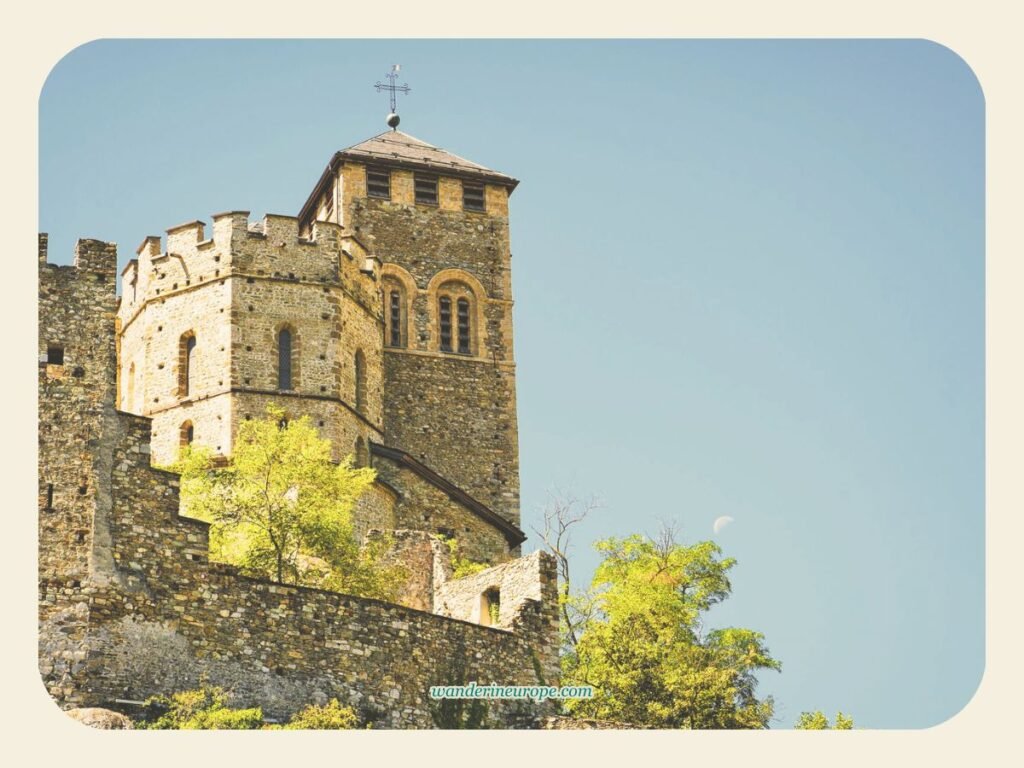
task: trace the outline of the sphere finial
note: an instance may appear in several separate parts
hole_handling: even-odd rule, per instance
[[[378,92],[385,90],[389,92],[390,108],[390,112],[387,116],[386,123],[392,130],[396,130],[399,123],[400,119],[396,111],[396,93],[408,94],[411,90],[407,84],[400,85],[396,85],[396,80],[400,71],[400,65],[395,64],[386,76],[389,83],[385,84],[379,81],[374,85]]]

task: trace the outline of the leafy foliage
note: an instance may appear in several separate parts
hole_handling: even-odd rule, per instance
[[[656,540],[640,535],[602,540],[596,546],[602,557],[588,592],[567,598],[575,638],[563,656],[563,685],[592,685],[595,698],[570,700],[565,705],[572,716],[618,721],[659,728],[766,728],[773,714],[773,699],[756,697],[757,670],[781,670],[781,664],[772,658],[760,632],[735,627],[704,632],[702,615],[729,596],[731,588],[727,575],[736,560],[721,557],[721,549],[711,541],[686,546],[677,543],[669,531]]]
[[[331,699],[325,706],[311,705],[296,713],[282,729],[287,730],[331,730],[352,729],[357,727],[357,718],[354,710],[350,707],[341,705],[337,699]]]
[[[831,725],[827,717],[821,710],[818,711],[801,713],[800,717],[794,728],[804,730],[850,730],[854,728],[854,723],[852,717],[845,715],[841,712],[837,712],[835,719],[835,724]]]
[[[170,730],[328,730],[351,729],[357,727],[357,718],[353,709],[340,704],[336,698],[324,705],[310,705],[293,715],[289,722],[282,726],[264,725],[262,708],[233,709],[227,706],[229,696],[222,688],[204,683],[197,689],[178,692],[168,696],[153,696],[145,702],[148,709],[163,712],[156,719],[142,726],[149,729]]]
[[[174,693],[170,697],[160,696],[152,697],[146,701],[147,707],[164,710],[163,714],[149,724],[147,728],[163,730],[173,729],[192,730],[255,730],[263,728],[263,714],[261,708],[233,709],[227,707],[228,696],[222,688],[204,685],[199,689]]]
[[[330,441],[320,438],[308,416],[286,423],[283,410],[270,405],[265,419],[244,421],[239,428],[230,464],[216,467],[206,449],[187,447],[171,469],[180,473],[182,506],[193,516],[211,523],[211,558],[238,566],[244,573],[281,582],[309,586],[394,601],[407,573],[399,566],[384,566],[380,560],[392,544],[386,536],[359,547],[350,518],[357,500],[374,481],[373,469],[352,467],[351,457],[338,465],[331,461]]]
[[[441,538],[449,550],[451,563],[453,570],[452,579],[459,579],[482,571],[490,567],[487,563],[483,562],[474,561],[464,557],[460,553],[457,539],[453,537]]]

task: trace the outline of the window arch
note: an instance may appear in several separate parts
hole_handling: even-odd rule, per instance
[[[500,591],[498,587],[492,587],[484,591],[480,596],[479,611],[479,623],[486,626],[500,626]]]
[[[362,350],[356,350],[354,358],[355,396],[355,408],[357,412],[364,413],[366,409],[366,367],[365,356]]]
[[[382,265],[381,297],[384,320],[384,345],[389,348],[410,348],[416,346],[413,304],[419,292],[416,282],[410,273],[398,265],[391,263]]]
[[[440,271],[431,278],[426,289],[428,303],[430,335],[428,348],[434,351],[478,357],[487,353],[487,320],[485,309],[489,300],[483,285],[473,274],[462,269],[450,268]]]
[[[187,397],[194,392],[194,378],[197,340],[194,332],[190,330],[181,335],[179,346],[179,397]]]
[[[283,327],[278,331],[277,338],[278,360],[278,375],[277,388],[281,390],[293,390],[293,331],[288,327]]]
[[[194,439],[194,428],[193,423],[189,420],[187,420],[180,425],[180,446],[183,448],[191,445]]]
[[[476,298],[472,290],[462,282],[448,282],[439,288],[437,302],[437,321],[438,349],[443,352],[471,355],[478,354],[479,346],[477,339],[479,320],[476,313]]]

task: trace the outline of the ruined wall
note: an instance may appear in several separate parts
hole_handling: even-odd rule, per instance
[[[554,586],[554,576],[547,566],[547,560],[543,553],[535,552],[530,555],[512,560],[460,579],[447,581],[438,585],[435,594],[435,611],[443,615],[477,623],[491,623],[486,615],[481,614],[486,601],[480,599],[492,591],[500,608],[499,618],[496,626],[510,627],[525,604],[532,600],[540,601],[547,590]],[[546,617],[557,630],[558,623],[557,606],[556,602],[545,605]]]
[[[398,565],[406,570],[408,577],[396,600],[399,604],[422,611],[434,612],[434,596],[437,588],[451,577],[450,553],[445,543],[431,533],[415,530],[373,530],[368,533],[367,541],[386,541],[391,545],[383,560],[387,565]]]
[[[404,348],[384,347],[384,431],[387,442],[413,454],[511,522],[519,524],[519,478],[507,196],[504,187],[488,184],[485,189],[486,213],[461,210],[461,179],[440,176],[438,206],[415,204],[411,171],[391,170],[391,200],[366,198],[365,166],[347,161],[341,170],[343,219],[354,236],[373,238],[375,253],[384,261],[384,274],[405,286]],[[469,355],[440,351],[437,304],[439,292],[471,297],[472,343]]]
[[[39,237],[39,360],[38,383],[39,431],[38,561],[39,591],[39,670],[48,692],[73,707],[87,682],[88,631],[91,585],[109,580],[113,567],[109,546],[109,520],[112,514],[110,430],[117,420],[113,407],[115,392],[115,351],[113,331],[115,309],[116,247],[96,240],[79,240],[72,267],[47,264],[47,236]]]
[[[113,414],[115,350],[112,332],[115,308],[116,248],[112,245],[88,239],[77,242],[73,267],[47,264],[47,235],[39,235],[39,337],[38,341],[39,431],[40,437],[38,490],[40,557],[40,580],[82,580],[87,574],[92,554],[93,536],[92,523],[104,489],[98,486],[106,467],[97,464],[102,458],[94,453]],[[47,362],[50,355],[58,359],[58,349],[63,358],[60,364]]]

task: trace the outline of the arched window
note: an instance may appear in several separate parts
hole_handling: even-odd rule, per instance
[[[179,392],[181,397],[187,397],[193,391],[193,376],[197,342],[194,332],[188,331],[181,336],[179,352]]]
[[[461,270],[447,269],[440,272],[431,279],[426,291],[433,306],[432,315],[429,319],[431,333],[430,340],[432,349],[444,353],[454,353],[467,356],[480,356],[486,348],[484,304],[487,292],[474,276]]]
[[[191,445],[194,439],[194,427],[192,421],[184,421],[180,428],[180,443],[181,447],[185,447]]]
[[[470,307],[468,299],[460,298],[457,302],[457,306],[458,352],[462,354],[470,354],[471,350],[470,339]]]
[[[278,389],[283,390],[292,390],[292,333],[290,329],[283,328],[279,331],[277,340],[278,344]]]
[[[479,616],[479,623],[486,626],[500,626],[500,590],[496,587],[492,587],[480,595]]]
[[[356,350],[354,361],[355,383],[355,407],[358,412],[364,413],[366,405],[366,366],[364,353],[360,350]]]
[[[442,295],[439,299],[439,321],[440,343],[440,350],[449,352],[452,351],[451,301],[450,297]]]

